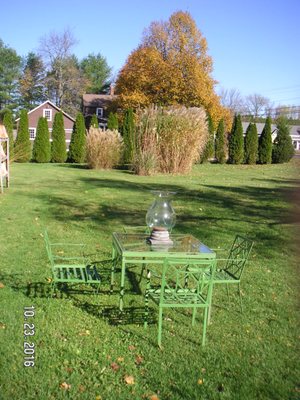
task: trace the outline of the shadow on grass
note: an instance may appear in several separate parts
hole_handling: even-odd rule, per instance
[[[103,233],[109,234],[125,225],[145,225],[145,199],[149,197],[149,206],[153,199],[151,190],[162,190],[178,192],[174,198],[174,209],[178,205],[176,232],[184,233],[191,233],[205,241],[209,245],[215,246],[216,236],[222,236],[222,242],[231,242],[236,233],[247,236],[255,241],[260,247],[260,251],[268,257],[268,248],[275,249],[279,236],[284,242],[280,228],[281,224],[291,224],[295,222],[295,216],[291,207],[287,206],[287,199],[291,198],[298,189],[299,180],[270,180],[280,187],[235,186],[199,184],[199,189],[189,190],[182,185],[171,185],[167,183],[144,183],[135,180],[110,179],[90,177],[79,177],[78,179],[83,182],[87,191],[93,191],[93,198],[88,196],[83,203],[78,202],[76,195],[72,196],[72,187],[63,194],[58,195],[52,194],[51,198],[46,194],[37,194],[31,193],[26,195],[39,197],[51,216],[62,223],[77,223],[84,222],[100,225]],[[99,203],[94,194],[94,189],[98,189],[101,198],[101,189],[109,189],[113,195]],[[262,179],[262,184],[269,181]],[[70,168],[67,164],[64,168]]]

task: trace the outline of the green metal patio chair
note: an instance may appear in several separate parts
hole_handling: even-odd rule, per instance
[[[215,269],[215,260],[191,260],[187,261],[172,259],[165,259],[163,267],[162,274],[160,275],[148,269],[147,274],[147,283],[145,295],[145,317],[144,326],[146,329],[148,322],[149,309],[148,304],[150,299],[159,306],[158,334],[158,344],[161,348],[163,311],[166,308],[189,308],[193,310],[192,319],[192,325],[194,325],[198,308],[204,309],[202,337],[202,345],[205,344],[208,319],[208,312],[211,304],[213,281]]]
[[[49,239],[47,231],[44,231],[44,238],[48,256],[52,270],[52,278],[51,297],[52,297],[57,284],[86,284],[93,285],[96,289],[96,293],[98,292],[101,282],[101,278],[95,266],[91,264],[84,254],[85,244],[57,243],[51,243]]]
[[[229,299],[229,291],[228,284],[236,284],[238,288],[238,293],[239,295],[241,312],[243,311],[242,304],[242,299],[240,287],[241,278],[250,253],[253,246],[254,242],[240,235],[236,235],[232,245],[226,258],[217,258],[217,269],[213,280],[213,284],[226,284],[227,289],[228,301]]]

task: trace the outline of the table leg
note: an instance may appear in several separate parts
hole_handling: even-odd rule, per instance
[[[110,290],[111,294],[113,292],[114,280],[114,276],[116,265],[116,251],[113,245],[112,250],[112,259],[111,276]]]
[[[125,261],[123,257],[122,256],[121,269],[121,276],[120,293],[120,300],[119,307],[122,312],[123,310],[124,303],[123,301],[125,286]]]

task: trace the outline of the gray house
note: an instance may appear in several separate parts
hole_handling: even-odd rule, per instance
[[[290,128],[290,134],[292,141],[295,150],[300,150],[300,126],[298,125],[291,125]],[[277,129],[275,124],[272,124],[271,127],[272,137],[272,141],[274,141],[277,135]],[[259,136],[260,136],[265,125],[264,123],[256,123],[257,131]],[[244,134],[245,134],[249,124],[249,122],[242,122],[243,130]]]

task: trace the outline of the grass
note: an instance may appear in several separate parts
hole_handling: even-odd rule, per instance
[[[13,164],[11,170],[11,186],[0,198],[0,252],[1,256],[0,285],[0,373],[1,399],[73,399],[210,399],[273,399],[299,399],[299,297],[299,276],[296,254],[299,243],[299,234],[296,230],[300,209],[291,201],[297,197],[299,160],[294,159],[290,164],[263,166],[197,165],[189,176],[171,176],[139,177],[122,170],[98,171],[67,165]],[[158,189],[177,191],[173,204],[177,214],[176,233],[190,232],[212,248],[228,247],[237,233],[253,238],[255,246],[242,282],[244,313],[240,314],[233,294],[231,306],[227,307],[225,292],[220,286],[215,289],[212,322],[208,329],[206,346],[201,348],[201,322],[192,328],[190,317],[184,313],[169,312],[163,326],[163,351],[156,347],[157,324],[153,322],[146,331],[142,327],[143,299],[133,270],[128,273],[124,315],[118,313],[118,293],[108,294],[108,280],[104,282],[99,295],[72,291],[58,293],[57,297],[48,300],[50,270],[42,235],[46,226],[52,239],[86,243],[89,251],[98,260],[104,275],[108,272],[112,233],[125,225],[143,225],[146,212],[153,198],[149,190]],[[36,315],[24,322],[34,323],[35,366],[25,368],[23,342],[24,308],[34,305]],[[157,322],[157,310],[152,307],[153,320]]]

